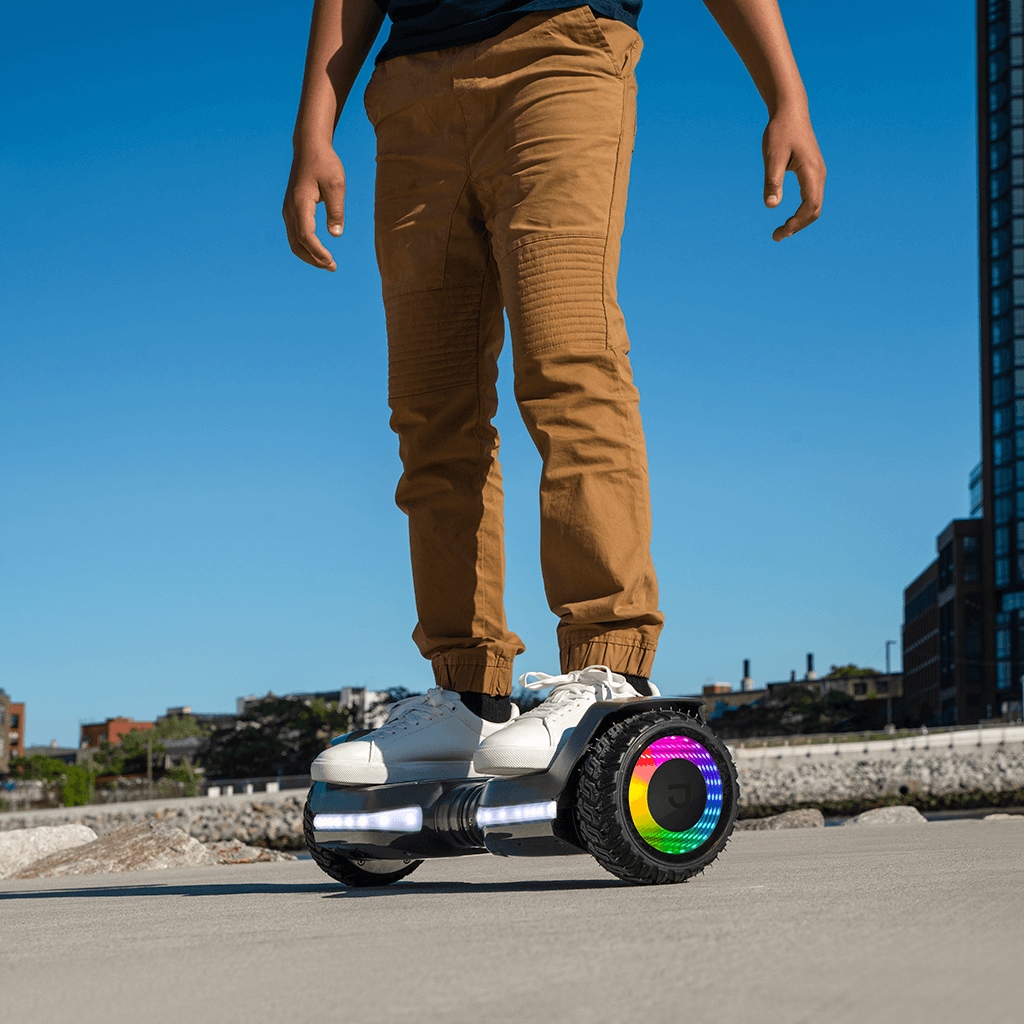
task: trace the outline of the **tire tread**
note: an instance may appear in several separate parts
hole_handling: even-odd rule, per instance
[[[311,795],[307,795],[303,816],[304,840],[313,860],[327,875],[339,882],[351,887],[377,887],[391,884],[408,875],[422,864],[422,860],[414,861],[393,872],[383,873],[376,873],[363,870],[349,857],[314,842],[313,815],[311,804]]]
[[[613,724],[594,742],[583,763],[574,800],[574,813],[577,828],[589,851],[606,870],[627,882],[642,885],[679,883],[700,874],[722,851],[728,843],[736,820],[738,788],[736,770],[727,749],[708,727],[696,717],[678,712],[658,710],[627,718]],[[632,826],[623,820],[618,807],[617,796],[623,759],[627,748],[642,731],[654,726],[682,721],[702,733],[704,739],[719,748],[728,769],[723,775],[723,815],[727,816],[725,829],[713,847],[691,863],[672,867],[641,857],[627,837],[627,829]]]

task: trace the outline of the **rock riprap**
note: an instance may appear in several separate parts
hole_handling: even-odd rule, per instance
[[[97,838],[96,832],[85,825],[74,823],[64,825],[13,830],[0,833],[0,879],[9,877],[29,865],[52,854],[94,842]]]
[[[843,822],[843,826],[868,826],[898,824],[927,824],[927,819],[914,807],[902,805],[896,805],[872,809],[855,816]]]
[[[166,824],[144,822],[115,830],[83,846],[60,851],[38,860],[12,875],[13,879],[130,871],[199,865],[207,860],[207,850],[204,845],[180,829]]]
[[[247,845],[237,840],[232,840],[203,844],[179,828],[165,823],[143,822],[116,829],[83,845],[61,850],[38,859],[7,876],[12,879],[21,879],[146,870],[205,865],[252,863],[296,858],[290,854]]]
[[[888,798],[948,798],[951,806],[965,806],[965,799],[977,799],[1024,790],[1024,749],[1007,747],[986,751],[920,751],[857,756],[779,760],[742,758],[738,759],[739,807],[763,816],[796,808],[826,807],[831,813],[856,811]],[[277,793],[237,794],[213,798],[201,797],[20,812],[0,813],[0,837],[7,831],[73,823],[89,827],[100,837],[124,826],[147,821],[175,826],[202,843],[230,842],[281,850],[304,848],[302,818],[306,790],[290,790]],[[758,824],[757,828],[788,827]],[[1006,804],[1005,798],[991,803]]]
[[[762,818],[745,819],[737,821],[735,827],[737,831],[760,830],[771,830],[816,827],[825,827],[824,816],[821,811],[815,808],[804,808],[785,812],[775,815]]]
[[[293,854],[276,850],[244,844],[238,839],[205,844],[208,854],[207,864],[246,864],[260,862],[270,862],[299,859]]]
[[[90,805],[70,808],[0,813],[0,830],[29,828],[73,821],[90,827],[100,836],[128,825],[146,821],[174,825],[204,844],[237,840],[248,845],[280,849],[304,848],[302,816],[306,790],[294,790],[275,794],[236,795],[213,798],[201,797],[104,805]]]
[[[853,758],[809,758],[805,761],[753,766],[748,760],[739,762],[740,807],[790,807],[802,804],[816,805],[873,800],[882,797],[914,797],[960,798],[974,794],[998,794],[1024,789],[1024,749],[998,749],[992,752],[916,753]]]

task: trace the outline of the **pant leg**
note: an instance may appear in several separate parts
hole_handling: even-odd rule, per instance
[[[497,407],[497,361],[503,342],[502,303],[498,276],[482,214],[469,177],[465,127],[454,99],[450,51],[395,58],[377,67],[366,92],[366,108],[377,134],[376,236],[388,330],[390,424],[398,435],[403,471],[395,499],[407,515],[418,622],[413,636],[421,652],[431,660],[437,683],[445,688],[507,695],[511,689],[513,658],[525,649],[519,637],[508,630],[504,610],[503,496],[498,434],[491,422]]]
[[[476,47],[472,61],[455,67],[456,88],[473,143],[470,157],[492,239],[512,334],[516,395],[523,418],[544,461],[540,488],[542,568],[549,605],[559,618],[558,639],[563,672],[599,662],[619,671],[649,676],[663,619],[650,552],[651,521],[647,461],[638,398],[629,363],[629,341],[615,292],[635,122],[635,64],[642,44],[634,30],[618,22],[595,18],[588,7],[529,15],[500,36]]]

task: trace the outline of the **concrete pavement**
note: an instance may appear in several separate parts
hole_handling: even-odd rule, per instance
[[[0,996],[6,1020],[173,1022],[353,1021],[430,1024],[578,1024],[613,1021],[795,1024],[1005,1022],[1022,1019],[1024,937],[1024,820],[966,822],[737,833],[719,861],[697,880],[676,887],[625,887],[587,857],[509,860],[487,856],[428,862],[403,882],[378,890],[344,889],[307,861],[0,883]]]

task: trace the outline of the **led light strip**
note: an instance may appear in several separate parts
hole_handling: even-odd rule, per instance
[[[481,826],[533,821],[541,821],[554,819],[557,815],[557,805],[555,801],[493,807],[478,807],[477,812],[477,824]]]
[[[682,855],[702,845],[712,834],[720,819],[723,802],[723,781],[713,757],[699,742],[685,735],[671,735],[660,738],[641,754],[634,766],[629,785],[628,798],[631,817],[640,837],[655,849],[673,855]],[[665,762],[675,759],[691,761],[700,770],[707,790],[706,803],[700,818],[693,826],[684,832],[670,832],[655,821],[648,805],[648,785],[657,768]]]
[[[337,814],[323,813],[314,815],[313,828],[319,831],[376,831],[417,832],[421,830],[423,822],[422,808],[417,805],[393,810],[356,814]]]

